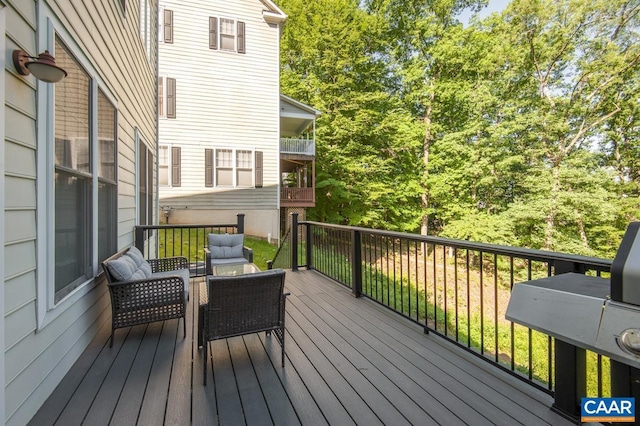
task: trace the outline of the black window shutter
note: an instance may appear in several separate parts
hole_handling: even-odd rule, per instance
[[[166,106],[167,104],[166,111],[166,117],[176,119],[176,82],[175,78],[166,78]]]
[[[213,187],[213,149],[205,149],[205,187]]]
[[[164,12],[164,43],[173,43],[173,11],[165,9]]]
[[[181,186],[181,147],[172,147],[172,152],[171,156],[172,164],[172,186],[179,187]]]
[[[263,188],[263,152],[259,151],[255,151],[255,188]]]
[[[237,52],[240,53],[245,54],[246,52],[245,39],[245,22],[242,22],[238,21],[237,24]]]
[[[210,49],[218,49],[218,18],[214,17],[210,17],[209,20],[209,45]]]

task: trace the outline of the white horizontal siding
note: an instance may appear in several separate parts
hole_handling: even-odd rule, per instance
[[[175,1],[160,2],[168,9],[173,10],[174,44],[160,44],[160,58],[159,73],[176,79],[176,119],[160,119],[160,143],[181,147],[181,184],[180,188],[160,187],[161,205],[177,204],[191,208],[258,209],[277,209],[279,134],[279,29],[265,22],[262,14],[265,7],[259,0],[241,0],[221,2]],[[248,189],[244,188],[226,189],[205,187],[204,152],[207,149],[226,148],[250,149],[263,152],[263,188]],[[246,55],[209,49],[209,17],[225,17],[245,22]]]

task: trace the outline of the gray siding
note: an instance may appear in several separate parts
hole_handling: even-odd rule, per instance
[[[38,214],[53,211],[37,193],[38,183],[52,180],[36,162],[45,141],[38,141],[37,124],[42,118],[37,116],[37,84],[33,76],[23,77],[16,73],[11,62],[7,62],[5,70],[5,103],[4,107],[5,131],[4,149],[6,161],[3,192],[4,196],[4,320],[5,388],[4,421],[8,424],[25,425],[59,383],[102,325],[110,319],[109,299],[104,282],[100,282],[79,300],[57,313],[53,320],[38,328],[38,283],[47,273],[38,266],[36,252],[45,240],[46,224],[37,223]],[[32,0],[9,0],[6,15],[5,47],[8,53],[17,48],[34,55],[44,50],[38,41],[46,29],[37,27],[38,7],[49,6],[75,44],[83,49],[81,53],[97,72],[97,77],[115,98],[118,118],[118,247],[131,245],[136,214],[135,191],[135,158],[134,135],[136,128],[154,151],[156,143],[155,58],[158,49],[153,48],[151,61],[147,57],[138,31],[138,0],[127,0],[126,18],[120,10],[119,1],[91,0],[53,0],[36,2]]]

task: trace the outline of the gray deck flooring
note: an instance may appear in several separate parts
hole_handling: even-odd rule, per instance
[[[422,329],[367,300],[353,298],[347,289],[313,271],[287,272],[286,289],[292,293],[287,302],[286,367],[280,368],[280,346],[264,333],[211,342],[207,387],[202,384],[203,351],[196,346],[197,297],[192,297],[187,316],[187,337],[183,338],[182,325],[176,320],[117,330],[113,348],[108,347],[110,324],[106,325],[30,423],[38,426],[50,424],[69,425],[189,425],[266,425],[345,425],[354,424],[475,425],[568,425],[573,424],[550,411],[551,398],[438,337],[423,334]]]

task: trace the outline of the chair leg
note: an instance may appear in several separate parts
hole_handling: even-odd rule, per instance
[[[203,374],[203,378],[204,386],[208,385],[207,384],[207,372],[208,352],[208,342],[203,342],[204,350],[204,357]]]
[[[112,329],[112,332],[110,338],[110,342],[109,346],[111,349],[113,345],[114,335],[114,331],[116,330]]]
[[[183,316],[183,337],[186,338],[186,316],[187,315]]]
[[[284,367],[285,365],[285,332],[283,328],[282,332],[281,347],[281,367]]]

